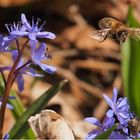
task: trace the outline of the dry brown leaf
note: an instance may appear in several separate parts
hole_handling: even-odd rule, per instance
[[[71,129],[65,121],[59,114],[52,110],[44,110],[39,114],[34,115],[36,116],[31,116],[28,120],[29,124],[33,131],[36,135],[39,140],[44,139],[60,139],[67,140],[69,139],[74,140],[74,136],[72,131]]]
[[[83,119],[83,116],[80,111],[77,105],[77,103],[75,97],[72,96],[66,93],[64,94],[59,93],[61,94],[57,94],[49,103],[47,107],[50,108],[51,108],[51,106],[55,105],[59,105],[60,107],[60,111],[61,115],[66,119],[64,120],[68,120],[66,121],[70,123],[70,124],[79,120]]]

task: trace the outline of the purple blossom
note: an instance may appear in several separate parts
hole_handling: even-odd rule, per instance
[[[110,128],[115,124],[117,124],[117,126],[116,128],[111,134],[108,138],[111,139],[131,139],[132,137],[132,134],[129,132],[131,131],[128,124],[130,121],[130,120],[134,118],[134,114],[130,112],[130,108],[126,97],[117,99],[117,97],[118,93],[116,88],[114,88],[113,92],[113,96],[111,100],[107,95],[103,95],[104,97],[104,98],[109,105],[111,109],[108,110],[106,114],[105,118],[102,124],[95,118],[86,118],[86,120],[94,125],[98,126],[98,128],[94,130],[89,133],[88,134],[86,138],[87,140],[97,138],[95,137],[101,134],[105,131]],[[134,136],[133,137],[138,138],[140,135],[139,133],[138,135]]]
[[[43,75],[39,74],[37,74],[35,70],[29,66],[25,66],[27,67],[24,67],[20,70],[17,72],[16,79],[18,87],[18,89],[21,93],[24,89],[24,80],[23,75],[30,75],[34,77],[43,77]],[[21,62],[22,64],[22,61]]]
[[[36,40],[37,41],[33,41],[31,44],[31,55],[32,63],[36,65],[40,66],[40,67],[42,70],[47,72],[51,74],[55,72],[56,70],[56,68],[52,66],[42,63],[43,60],[48,60],[49,58],[49,56],[46,51],[47,51],[46,48],[46,44],[45,43],[41,43],[39,47],[37,47],[38,41]]]
[[[36,40],[36,37],[40,38],[44,38],[55,39],[55,34],[51,33],[52,32],[42,31],[43,29],[44,24],[43,24],[39,27],[38,28],[39,20],[37,20],[36,24],[34,21],[34,17],[32,20],[32,25],[30,25],[26,18],[25,14],[21,14],[21,20],[23,24],[26,28],[27,29],[27,33],[28,37],[32,40]]]
[[[53,73],[56,71],[56,68],[52,66],[42,63],[42,61],[46,59],[48,60],[49,58],[46,51],[46,44],[44,43],[40,43],[42,44],[38,47],[37,48],[38,43],[37,38],[46,38],[53,39],[55,38],[55,34],[51,33],[52,32],[43,31],[43,28],[44,24],[42,24],[39,28],[39,20],[37,20],[36,24],[33,17],[31,25],[27,20],[25,15],[23,14],[21,14],[21,23],[15,24],[15,23],[7,25],[6,26],[10,34],[11,35],[4,38],[1,36],[0,35],[1,46],[0,51],[9,51],[8,49],[8,45],[11,40],[13,41],[15,38],[19,37],[26,36],[30,39],[31,51],[31,58],[32,62],[31,62],[19,71],[16,70],[17,73],[16,78],[18,85],[19,90],[21,91],[23,90],[24,80],[22,75],[25,74],[31,75],[35,77],[36,76],[41,76],[36,73],[34,69],[29,66],[32,64],[34,64],[40,66],[41,69],[47,72],[52,74]],[[13,59],[15,63],[18,52],[17,50],[13,50],[12,53],[12,54],[15,58]],[[17,67],[17,69],[22,66],[24,65],[22,58],[21,59]],[[11,69],[9,68],[8,68],[9,70]],[[3,71],[3,68],[2,69]]]
[[[119,98],[117,101],[117,98],[118,92],[116,88],[114,88],[113,92],[113,96],[111,100],[108,96],[107,96],[104,94],[103,93],[104,98],[110,107],[111,108],[107,113],[106,115],[109,117],[113,117],[114,113],[116,115],[118,120],[119,120],[120,124],[127,125],[128,121],[131,119],[132,113],[131,115],[127,99],[126,97],[124,98]]]
[[[9,136],[9,134],[5,134],[2,139],[3,140],[8,140]]]
[[[16,74],[16,79],[19,91],[22,92],[24,88],[24,81],[23,74],[28,75],[30,75],[34,77],[41,77],[44,75],[38,74],[37,74],[35,70],[32,68],[30,66],[31,63],[26,63],[28,64],[23,67],[21,67],[25,64],[23,59],[21,58],[17,66],[16,71],[17,69]],[[18,54],[17,53],[16,51],[14,54],[13,52],[13,61],[15,61]]]
[[[11,37],[15,38],[25,36],[26,30],[25,26],[20,23],[17,23],[16,25],[15,21],[13,24],[5,24],[6,27],[8,31],[11,36]]]
[[[115,119],[114,118],[110,118],[106,117],[105,118],[102,124],[101,124],[99,120],[93,117],[88,117],[90,118],[86,118],[85,120],[90,123],[97,126],[98,128],[88,133],[88,134],[85,139],[87,140],[95,138],[97,136],[103,132],[107,131],[107,130],[113,126],[115,122]]]
[[[56,68],[52,66],[42,63],[43,60],[47,60],[50,58],[46,51],[47,51],[46,46],[46,45],[43,41],[38,47],[38,38],[43,38],[54,39],[56,35],[50,32],[44,31],[43,27],[45,23],[40,26],[39,25],[39,19],[35,22],[33,17],[31,24],[27,21],[25,14],[21,14],[21,22],[20,22],[16,24],[15,22],[12,24],[7,24],[6,27],[10,35],[6,36],[0,35],[0,52],[10,52],[12,56],[13,60],[13,66],[10,66],[0,67],[0,71],[4,82],[3,82],[6,89],[5,88],[5,92],[7,96],[1,97],[0,98],[0,109],[3,102],[4,101],[6,101],[5,103],[7,108],[12,109],[13,109],[13,106],[7,102],[7,97],[10,93],[11,87],[15,80],[17,83],[18,88],[20,92],[23,91],[24,87],[24,80],[23,75],[30,75],[34,77],[41,77],[44,75],[39,74],[32,68],[32,64],[38,65],[41,69],[49,73],[52,73],[56,71]],[[22,56],[25,50],[24,50],[27,45],[28,47],[28,43],[30,43],[31,51],[31,55],[28,59],[24,60]],[[27,37],[27,39],[23,44],[24,45],[20,46],[21,44],[18,39],[20,38],[18,37]],[[16,43],[16,49],[12,49],[10,48],[10,44],[15,41]],[[6,140],[9,138],[9,134],[5,134],[2,139]],[[0,113],[4,114],[5,112],[5,107],[4,105]],[[8,78],[7,75],[6,77],[4,71],[8,70],[9,72]],[[4,120],[4,115],[2,115],[0,120]],[[14,97],[9,96],[10,99],[13,99]],[[3,125],[3,123],[1,127],[2,129]]]
[[[0,35],[0,52],[10,52],[10,51],[13,52],[10,50],[9,50],[9,46],[11,42],[12,42],[14,38],[10,36],[5,36],[5,37],[2,35]]]
[[[125,139],[126,140],[126,139],[130,140],[130,137],[126,135],[121,133],[122,132],[117,131],[113,131],[111,135],[109,137],[110,140],[115,139],[120,139],[118,140]]]
[[[19,36],[19,37],[23,36],[27,36],[30,40],[36,40],[36,38],[46,38],[53,39],[55,38],[55,34],[51,33],[52,32],[43,31],[43,28],[44,24],[42,24],[39,28],[39,20],[37,20],[36,24],[33,17],[32,22],[32,24],[30,24],[26,18],[25,14],[21,14],[21,19],[22,25],[20,24],[14,24],[9,28],[7,28],[11,35],[15,36]]]

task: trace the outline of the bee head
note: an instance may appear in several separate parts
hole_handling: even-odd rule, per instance
[[[117,37],[118,41],[123,42],[125,42],[129,34],[129,31],[127,30],[121,30],[117,32]]]

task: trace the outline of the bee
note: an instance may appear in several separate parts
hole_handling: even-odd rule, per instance
[[[135,118],[131,119],[128,123],[128,127],[130,132],[130,134],[133,138],[137,138],[137,137],[140,132],[140,120],[139,120]]]
[[[122,22],[117,20],[113,18],[107,17],[104,18],[99,21],[98,25],[99,27],[101,29],[96,31],[90,36],[94,39],[98,40],[100,42],[105,41],[108,36],[114,38],[115,36],[115,38],[120,44],[126,41],[127,38],[131,36],[133,38],[137,40],[140,39],[140,28],[130,28]]]

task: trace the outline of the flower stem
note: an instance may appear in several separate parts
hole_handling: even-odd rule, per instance
[[[6,106],[10,92],[12,85],[15,72],[17,66],[21,58],[22,54],[23,51],[29,40],[27,40],[23,45],[20,52],[19,52],[15,62],[12,67],[10,71],[7,79],[6,86],[4,92],[2,103],[0,111],[0,139],[2,139],[3,135],[3,128],[4,122],[5,112]],[[19,45],[19,43],[16,44]]]

